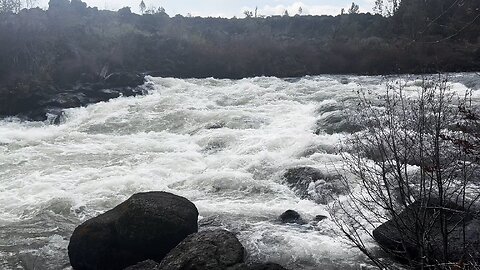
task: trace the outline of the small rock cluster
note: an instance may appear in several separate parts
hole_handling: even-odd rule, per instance
[[[198,232],[198,211],[194,204],[185,198],[164,192],[149,192],[136,194],[110,211],[86,221],[76,228],[70,240],[68,250],[71,266],[76,270],[94,270],[98,269],[107,270],[178,270],[182,269],[211,270],[283,270],[282,266],[270,263],[249,265],[245,263],[245,249],[234,234],[225,230],[218,230]]]

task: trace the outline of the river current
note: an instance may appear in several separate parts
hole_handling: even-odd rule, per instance
[[[286,169],[301,166],[315,167],[327,172],[341,167],[342,161],[336,148],[347,135],[338,124],[320,120],[326,119],[354,98],[358,90],[365,89],[381,92],[385,89],[385,77],[317,76],[292,79],[267,78],[263,77],[238,80],[150,78],[143,87],[149,92],[145,96],[114,99],[108,102],[67,110],[59,126],[41,122],[23,122],[14,118],[0,121],[0,269],[70,269],[67,252],[69,238],[74,228],[87,219],[95,216],[115,206],[137,192],[156,190],[168,191],[185,197],[194,202],[199,210],[201,228],[225,228],[237,233],[251,261],[273,261],[291,269],[356,269],[369,268],[368,260],[342,240],[338,230],[330,219],[319,222],[312,221],[316,215],[328,215],[328,207],[300,197],[286,185],[282,176]],[[289,209],[297,210],[309,223],[305,225],[280,224],[277,219],[280,214]],[[459,80],[450,84],[455,91],[465,91],[472,82]],[[319,111],[320,107],[334,104],[335,110]],[[322,127],[317,123],[327,123],[335,127]],[[473,93],[478,97],[479,91]]]

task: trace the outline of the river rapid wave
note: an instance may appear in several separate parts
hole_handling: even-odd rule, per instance
[[[82,222],[115,206],[137,192],[156,190],[168,191],[185,197],[195,203],[199,210],[201,228],[225,228],[236,233],[247,250],[249,260],[273,261],[291,269],[359,269],[370,266],[367,259],[343,241],[338,230],[330,219],[314,222],[315,215],[328,215],[328,206],[300,197],[284,183],[283,175],[288,168],[307,166],[334,173],[343,166],[337,147],[350,132],[334,114],[348,109],[358,90],[367,89],[381,93],[385,88],[385,78],[350,76],[317,76],[291,79],[267,78],[263,77],[238,80],[149,78],[144,87],[150,94],[139,97],[124,97],[84,107],[66,110],[60,125],[53,125],[46,122],[25,122],[12,118],[0,121],[0,269],[70,269],[67,253],[68,240],[74,228]],[[284,225],[277,221],[278,216],[287,209],[297,210],[309,223],[304,225]],[[455,75],[450,87],[460,93],[472,85],[472,81],[461,81],[465,76]],[[474,97],[480,97],[479,91],[474,89]]]

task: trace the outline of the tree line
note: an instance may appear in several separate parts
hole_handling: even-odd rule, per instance
[[[134,13],[127,7],[116,12],[87,7],[81,0],[50,0],[48,11],[37,8],[0,13],[0,89],[12,91],[32,91],[46,85],[64,88],[79,82],[97,80],[106,74],[118,71],[144,72],[160,76],[238,78],[254,76],[269,76],[288,77],[332,73],[380,74],[433,72],[440,71],[471,71],[480,69],[480,45],[479,2],[474,0],[404,0],[396,5],[392,16],[357,13],[358,7],[352,6],[352,13],[335,16],[273,16],[264,18],[251,16],[241,19],[186,17],[179,15],[171,17],[162,8],[140,15]],[[391,10],[382,6],[382,13],[390,14]]]

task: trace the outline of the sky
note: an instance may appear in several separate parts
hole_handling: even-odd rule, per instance
[[[210,17],[225,17],[230,18],[234,16],[240,17],[244,17],[243,13],[246,9],[253,11],[258,6],[258,14],[265,15],[278,15],[283,14],[286,9],[290,15],[296,14],[301,6],[304,15],[338,15],[342,8],[348,9],[352,2],[352,0],[287,0],[144,0],[147,7],[164,7],[167,13],[171,16],[178,14],[186,15],[190,13],[195,16]],[[131,7],[133,12],[139,12],[139,5],[141,0],[82,0],[92,7],[97,7],[101,9],[117,10],[123,7],[127,6]],[[359,5],[361,12],[371,12],[375,0],[356,0],[355,3]],[[43,8],[48,7],[48,0],[38,0],[39,5]]]

